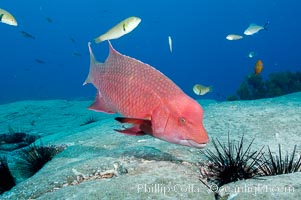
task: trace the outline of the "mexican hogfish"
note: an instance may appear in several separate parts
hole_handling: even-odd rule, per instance
[[[109,41],[109,56],[104,63],[97,62],[92,51],[90,42],[88,44],[90,55],[90,69],[89,74],[84,84],[91,83],[98,89],[95,102],[88,109],[109,113],[119,113],[125,117],[114,118],[119,122],[132,124],[132,126],[123,130],[115,130],[122,133],[136,136],[147,134],[160,139],[172,143],[199,148],[203,148],[209,140],[202,123],[203,117],[203,111],[200,105],[194,100],[188,96],[174,83],[162,73],[149,65],[130,57],[121,54],[115,50]]]

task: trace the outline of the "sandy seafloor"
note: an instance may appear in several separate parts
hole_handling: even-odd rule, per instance
[[[10,191],[3,193],[0,199],[123,199],[215,199],[214,194],[199,181],[199,170],[196,164],[204,158],[198,149],[171,144],[148,136],[137,137],[124,135],[116,132],[112,129],[120,129],[122,125],[113,120],[115,116],[86,110],[91,101],[78,101],[52,100],[50,101],[24,101],[0,105],[0,133],[8,133],[8,127],[41,137],[44,145],[67,145],[66,149],[45,165],[39,172],[27,179],[21,177],[14,162],[18,157],[18,153],[11,153],[7,154],[13,175],[17,178],[18,184]],[[279,143],[284,151],[292,151],[294,145],[297,144],[297,154],[300,155],[301,145],[301,92],[280,97],[251,101],[217,102],[209,100],[199,101],[205,110],[204,125],[211,139],[216,138],[226,143],[228,132],[231,139],[239,140],[244,133],[245,144],[256,138],[251,148],[258,150],[264,145],[269,145],[273,152],[277,151]],[[301,172],[291,174],[244,180],[228,184],[233,189],[221,191],[221,195],[226,199],[301,199]],[[79,126],[91,115],[96,116],[97,122],[83,126]],[[206,148],[212,148],[212,141]]]

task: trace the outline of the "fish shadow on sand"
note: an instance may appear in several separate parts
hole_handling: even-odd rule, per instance
[[[120,151],[121,156],[134,157],[138,159],[152,160],[157,161],[169,161],[171,162],[176,161],[178,162],[183,161],[170,154],[165,152],[160,151],[160,150],[153,147],[147,146],[139,146],[141,147],[130,148],[122,150],[117,150]]]
[[[95,154],[100,157],[109,157],[119,159],[117,158],[129,157],[133,157],[139,160],[140,159],[158,161],[178,162],[182,162],[182,160],[177,158],[171,154],[160,151],[160,150],[153,147],[147,146],[134,147],[128,148],[124,148],[120,147],[116,149],[106,149],[98,147],[86,146],[69,146],[66,150],[59,155],[57,156],[62,157],[75,158],[80,157],[84,157],[86,158],[95,156]]]

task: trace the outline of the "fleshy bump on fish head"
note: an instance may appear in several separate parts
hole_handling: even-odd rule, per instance
[[[172,143],[198,148],[204,148],[207,142],[209,142],[209,138],[203,125],[203,110],[199,104],[194,100],[186,96],[185,97],[175,100],[169,108],[169,109],[162,110],[158,109],[156,113],[154,113],[154,118],[152,119],[153,125],[153,135],[161,139]],[[160,117],[156,118],[157,113]]]

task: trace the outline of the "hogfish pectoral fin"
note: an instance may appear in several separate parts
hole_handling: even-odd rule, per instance
[[[146,134],[145,132],[144,134],[144,132],[140,130],[138,126],[134,126],[123,130],[119,130],[115,129],[114,130],[120,133],[127,134],[125,135],[138,136],[142,136]]]
[[[102,112],[108,113],[113,114],[111,113],[116,113],[112,107],[111,109],[111,106],[107,104],[101,95],[99,91],[98,90],[95,101],[94,102],[90,107],[89,105],[89,109],[92,110]]]
[[[114,119],[118,121],[121,123],[127,123],[134,124],[134,126],[129,128],[127,128],[123,130],[116,130],[114,131],[118,131],[118,132],[130,135],[141,136],[147,134],[152,134],[152,131],[151,120],[145,119],[133,118],[117,117]]]

